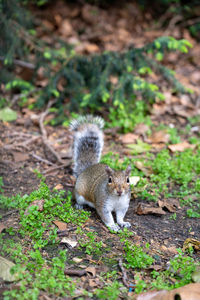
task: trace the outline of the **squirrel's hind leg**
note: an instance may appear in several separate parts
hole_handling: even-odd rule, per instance
[[[77,203],[75,205],[76,209],[82,209],[85,204],[90,206],[93,207],[94,207],[93,203],[90,202],[85,199],[82,195],[78,194],[79,193],[75,191],[75,195],[76,201]]]

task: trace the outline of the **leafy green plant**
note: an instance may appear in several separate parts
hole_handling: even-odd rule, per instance
[[[171,289],[180,287],[189,283],[192,281],[192,274],[196,268],[196,266],[193,258],[189,256],[185,256],[181,249],[177,249],[179,254],[172,259],[170,260],[169,264],[168,269],[162,272],[152,271],[152,276],[154,280],[150,283],[153,288],[164,289]]]
[[[110,299],[112,300],[119,299],[118,297],[120,294],[121,293],[120,288],[124,287],[123,286],[119,281],[114,281],[110,284],[105,284],[105,287],[102,289],[96,289],[95,294],[96,295],[98,299]]]
[[[3,179],[4,178],[0,177],[0,193],[4,192],[3,191],[3,187],[2,189],[3,185]],[[1,197],[1,196],[0,195],[0,197]]]
[[[135,288],[135,292],[138,294],[144,291],[146,290],[144,289],[146,289],[148,285],[146,281],[145,283],[145,280],[141,279],[140,274],[141,273],[136,273],[136,275],[134,277],[136,284]]]
[[[125,241],[124,244],[125,245],[124,248],[126,255],[125,253],[125,258],[127,262],[126,265],[129,268],[140,268],[138,269],[145,268],[151,265],[154,261],[154,259],[146,253],[146,249],[150,246],[147,244],[146,243],[146,247],[145,251],[140,247],[136,245],[132,244],[128,241]]]
[[[167,132],[169,133],[170,137],[170,141],[172,144],[176,144],[181,142],[181,139],[179,135],[178,136],[178,132],[177,128],[173,127],[172,128],[168,127]]]
[[[57,239],[57,228],[51,228],[52,222],[57,218],[62,221],[67,223],[80,224],[84,223],[87,219],[90,213],[83,210],[77,210],[71,206],[71,195],[69,192],[67,196],[64,196],[64,191],[56,192],[58,191],[51,191],[45,183],[41,182],[39,189],[34,191],[29,195],[20,196],[20,195],[11,198],[2,196],[0,200],[0,204],[4,207],[8,208],[13,207],[20,209],[20,226],[21,224],[20,233],[22,236],[26,236],[28,234],[30,238],[34,241],[34,248],[40,248],[46,246],[49,242],[56,243]]]
[[[174,212],[170,217],[170,219],[175,220],[176,220],[177,216],[176,212],[175,214]]]
[[[187,209],[186,213],[188,217],[193,218],[200,218],[200,205],[198,205],[198,211],[194,210],[193,208]]]
[[[109,127],[119,127],[125,133],[133,130],[136,124],[142,123],[146,124],[150,126],[152,124],[150,118],[147,114],[148,112],[148,108],[147,104],[143,101],[133,101],[129,101],[125,100],[124,103],[115,101],[113,107],[110,107],[109,120],[110,121],[105,124]],[[130,111],[131,109],[132,113],[130,115]]]
[[[66,251],[60,251],[59,255],[48,262],[48,268],[47,263],[42,256],[39,250],[26,252],[26,255],[21,255],[21,264],[17,263],[13,268],[12,272],[17,274],[20,281],[20,285],[19,288],[4,292],[4,299],[31,299],[33,300],[38,299],[39,294],[41,290],[48,292],[50,296],[51,295],[65,296],[67,292],[67,294],[73,295],[74,290],[75,286],[71,279],[64,274],[66,257]],[[27,255],[32,260],[27,263]]]
[[[57,40],[57,46],[55,49],[54,44],[50,45],[38,39],[32,27],[27,33],[28,25],[24,23],[24,29],[22,19],[12,17],[19,14],[11,14],[9,25],[15,20],[17,25],[15,30],[11,27],[4,38],[7,44],[7,50],[3,54],[5,67],[13,62],[16,45],[12,47],[13,43],[7,43],[6,35],[10,36],[15,35],[15,40],[22,44],[20,48],[29,53],[26,42],[27,38],[31,41],[35,54],[35,71],[42,67],[44,71],[44,76],[49,78],[48,82],[45,88],[39,91],[35,91],[34,97],[36,98],[35,106],[40,107],[44,105],[53,97],[57,99],[56,109],[58,117],[54,119],[54,123],[66,121],[65,110],[82,111],[88,110],[88,108],[92,111],[102,111],[102,107],[111,111],[109,115],[112,126],[115,126],[115,118],[121,120],[120,127],[125,132],[132,130],[135,125],[141,122],[150,122],[146,115],[150,105],[157,99],[162,101],[164,97],[158,86],[149,82],[153,71],[161,75],[172,85],[175,91],[180,92],[188,92],[188,90],[175,79],[174,72],[162,65],[161,62],[168,51],[179,51],[186,54],[191,45],[187,40],[177,40],[172,37],[161,37],[143,47],[129,49],[128,51],[120,53],[116,52],[106,52],[89,56],[77,55],[73,49],[62,40]],[[29,83],[18,79],[7,81],[6,89],[13,89],[18,88],[21,93],[22,90],[22,106],[27,100],[27,93],[34,92],[34,77],[32,88]],[[0,17],[2,14],[5,24],[8,20],[8,13],[6,9],[6,4],[12,10],[7,0],[5,6],[0,7]],[[15,8],[17,12],[24,9],[20,5],[21,1],[17,1]],[[64,106],[60,105],[67,97],[72,100]],[[68,83],[61,88],[57,87],[60,81]],[[25,33],[20,35],[21,30]]]
[[[89,254],[97,254],[97,255],[101,254],[102,250],[103,243],[102,241],[96,242],[97,234],[96,232],[89,232],[84,235],[84,238],[83,238],[79,240],[79,246],[80,244],[81,248],[85,248],[85,253]]]

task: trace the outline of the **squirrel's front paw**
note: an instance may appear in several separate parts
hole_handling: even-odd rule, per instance
[[[83,209],[83,205],[76,203],[75,205],[76,209]]]
[[[107,225],[112,231],[116,231],[116,232],[120,230],[120,228],[117,224],[113,224],[111,225]]]
[[[127,228],[131,227],[131,224],[128,222],[125,222],[118,224],[122,227],[126,227]]]

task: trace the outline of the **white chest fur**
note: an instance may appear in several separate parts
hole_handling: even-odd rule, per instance
[[[130,200],[129,195],[125,194],[127,195],[118,196],[116,195],[110,196],[108,200],[107,201],[106,208],[110,211],[115,211],[124,209],[128,207],[129,205]]]

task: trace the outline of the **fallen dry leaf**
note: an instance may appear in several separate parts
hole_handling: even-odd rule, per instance
[[[64,189],[63,185],[62,184],[58,184],[53,188],[56,190],[60,190]]]
[[[88,4],[86,4],[82,6],[81,13],[83,20],[89,24],[97,24],[100,14],[100,9],[98,7]]]
[[[166,103],[154,103],[153,106],[152,114],[157,115],[155,116],[160,116],[164,114],[165,114],[168,109],[168,105],[167,107]]]
[[[27,215],[30,207],[34,206],[38,206],[38,211],[43,211],[44,201],[46,200],[43,199],[39,199],[41,200],[35,200],[31,203],[30,204],[26,209],[24,213],[26,215]]]
[[[152,145],[151,143],[152,149],[155,149],[156,151],[160,151],[167,146],[166,145],[165,143],[157,143],[155,144],[154,142]]]
[[[94,53],[99,52],[100,49],[99,48],[96,44],[93,43],[83,42],[80,44],[79,44],[75,47],[75,51],[79,52],[80,53]]]
[[[28,160],[29,156],[29,155],[25,153],[17,152],[13,151],[12,153],[14,157],[14,161],[16,162],[20,162]]]
[[[93,278],[89,278],[88,282],[90,287],[92,287],[93,288],[98,286],[98,283],[96,281],[96,277],[94,280]]]
[[[139,161],[136,161],[134,164],[136,168],[142,171],[146,176],[150,176],[153,172],[152,168],[150,167],[152,166],[145,166],[143,162]]]
[[[185,94],[184,94],[180,96],[179,101],[182,106],[186,106],[194,110],[195,108],[194,104],[192,103],[191,98],[189,95]]]
[[[139,215],[153,214],[158,215],[163,215],[167,213],[160,207],[153,207],[147,204],[139,203],[136,209],[136,213]]]
[[[183,247],[183,251],[185,251],[190,248],[193,247],[196,251],[200,251],[200,241],[197,240],[192,238],[187,238],[184,242]]]
[[[163,207],[167,209],[170,212],[175,212],[177,208],[181,208],[180,207],[178,199],[169,198],[169,199],[162,200],[158,200],[158,203],[159,207],[163,208]]]
[[[96,275],[96,268],[94,266],[90,266],[85,269],[88,273],[92,274],[93,277],[97,276]]]
[[[161,131],[154,132],[149,138],[150,142],[153,143],[167,143],[169,141],[170,135],[165,131],[167,130],[159,130]]]
[[[83,259],[78,257],[75,257],[71,259],[76,263],[80,263]]]
[[[166,293],[166,291],[164,290],[162,291],[151,291],[144,293],[140,294],[136,299],[137,300],[161,300],[163,299],[162,296],[163,295],[167,294]],[[157,298],[158,295],[161,298]]]
[[[132,133],[128,133],[120,136],[120,141],[125,144],[127,144],[132,143],[138,139],[138,135]]]
[[[148,268],[151,269],[152,269],[156,271],[159,271],[164,268],[160,265],[152,265]]]
[[[8,228],[4,225],[6,224],[0,223],[0,233],[6,228]]]
[[[193,144],[190,144],[186,141],[184,141],[184,142],[176,144],[170,145],[168,145],[168,148],[173,152],[179,151],[180,152],[184,151],[186,149],[191,148],[189,149],[193,149],[197,146]]]
[[[59,27],[59,31],[61,34],[62,35],[66,37],[70,36],[72,35],[74,31],[73,32],[73,28],[69,20],[68,19],[64,19],[61,24],[60,29]]]
[[[200,283],[192,283],[185,286],[171,290],[172,291],[161,290],[163,291],[152,291],[140,294],[136,299],[137,300],[172,300],[176,299],[185,300],[200,300]]]
[[[170,253],[174,255],[178,254],[177,249],[175,246],[167,247],[165,245],[161,245],[160,248],[161,251],[169,254]]]
[[[200,283],[200,266],[196,266],[196,268],[194,272],[192,274],[192,278],[193,282],[198,283]]]
[[[3,280],[8,282],[12,282],[16,280],[16,274],[11,274],[10,272],[11,268],[15,266],[16,265],[12,262],[8,260],[3,257],[0,256],[0,276]]]
[[[60,243],[66,244],[73,248],[76,247],[76,246],[78,242],[69,238],[63,237]]]
[[[148,126],[145,124],[141,123],[137,125],[136,126],[134,130],[134,133],[138,135],[143,135],[149,130],[149,126]]]
[[[173,105],[173,110],[176,115],[187,118],[196,115],[196,111],[195,109],[187,108],[182,105]]]
[[[59,221],[55,220],[57,221],[53,221],[53,222],[59,229],[60,230],[62,231],[67,229],[67,224],[63,222]]]
[[[129,177],[130,184],[134,185],[134,186],[140,181],[140,177],[138,176],[133,176]]]

